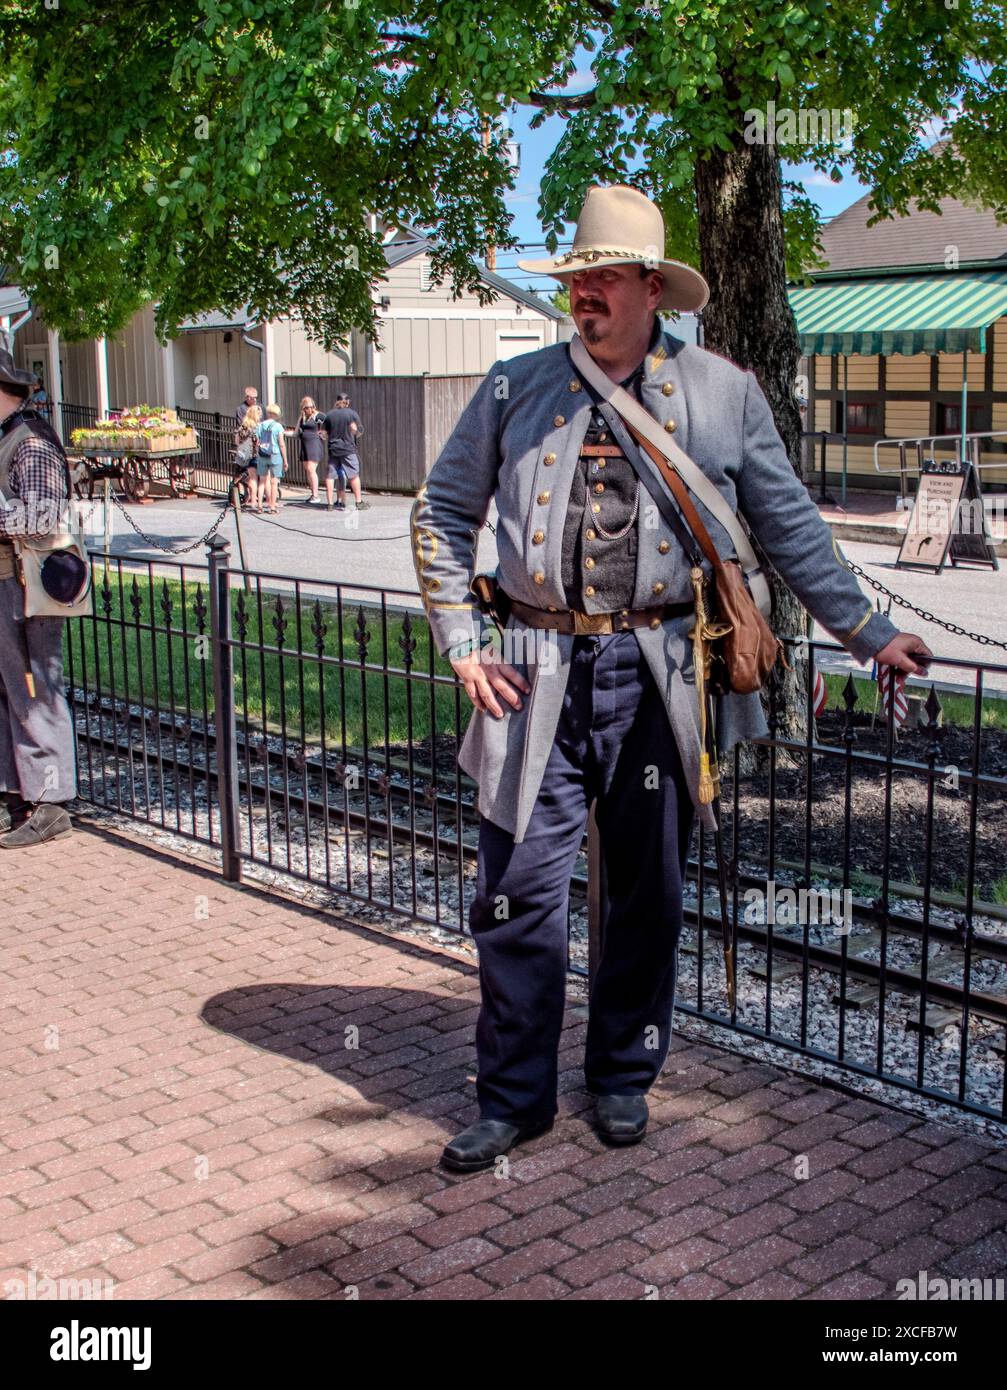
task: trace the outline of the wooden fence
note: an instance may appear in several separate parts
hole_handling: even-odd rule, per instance
[[[310,396],[322,412],[329,410],[342,390],[349,394],[351,406],[360,415],[363,431],[359,453],[363,486],[370,489],[413,493],[419,488],[468,402],[483,379],[483,375],[463,374],[446,376],[404,376],[374,377],[352,376],[281,376],[276,381],[284,426],[296,425],[301,398]]]

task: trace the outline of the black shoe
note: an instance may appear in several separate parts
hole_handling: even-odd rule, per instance
[[[50,803],[37,804],[24,821],[15,829],[0,838],[0,849],[16,849],[38,845],[69,834],[72,828],[69,816],[62,805]]]
[[[596,1098],[595,1116],[597,1134],[607,1143],[619,1145],[635,1144],[643,1138],[646,1132],[649,1112],[645,1097],[641,1094],[628,1095],[603,1095]]]
[[[17,793],[0,793],[0,833],[7,832],[22,824],[31,808],[31,803],[27,802]]]
[[[473,1172],[493,1167],[497,1158],[506,1153],[515,1145],[552,1129],[553,1119],[530,1126],[516,1126],[499,1120],[483,1119],[476,1122],[456,1136],[443,1150],[441,1162],[454,1171]]]

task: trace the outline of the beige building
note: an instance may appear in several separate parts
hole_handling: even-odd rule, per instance
[[[380,323],[380,347],[354,331],[345,350],[329,353],[308,337],[302,322],[295,317],[255,323],[244,308],[234,314],[210,313],[185,322],[178,336],[162,347],[153,334],[153,306],[146,306],[115,339],[67,343],[51,332],[17,287],[0,288],[0,328],[12,338],[16,363],[36,370],[52,401],[96,410],[145,402],[231,416],[246,384],[254,384],[264,399],[278,399],[278,379],[285,377],[482,375],[494,361],[543,347],[570,336],[569,319],[543,299],[518,288],[492,271],[480,269],[480,277],[498,296],[491,304],[481,305],[475,293],[452,298],[450,284],[433,285],[430,276],[430,240],[407,228],[386,237],[387,278],[373,290]]]
[[[827,481],[834,485],[845,475],[849,486],[903,489],[898,447],[889,442],[876,451],[882,471],[875,467],[875,445],[881,440],[920,439],[905,448],[912,480],[920,457],[953,458],[962,434],[1004,433],[1001,439],[979,439],[966,445],[980,460],[983,487],[1007,484],[1007,226],[997,224],[993,212],[976,209],[950,198],[941,201],[939,214],[914,208],[909,215],[868,226],[870,196],[865,196],[826,225],[822,239],[829,268],[814,274],[812,285],[791,287],[790,294],[806,363],[809,406],[806,429],[827,434]],[[931,445],[931,438],[950,435],[959,438]],[[815,469],[819,467],[820,447],[815,448]]]

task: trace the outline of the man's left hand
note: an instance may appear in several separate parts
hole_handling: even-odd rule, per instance
[[[901,632],[875,654],[874,660],[879,664],[889,665],[912,674],[926,675],[928,670],[926,659],[934,655],[920,637],[911,633]]]

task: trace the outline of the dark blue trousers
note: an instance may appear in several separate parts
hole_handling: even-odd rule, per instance
[[[549,1120],[557,1111],[558,1050],[565,1004],[569,884],[593,799],[607,881],[602,953],[591,994],[584,1066],[589,1094],[643,1094],[660,1074],[670,1044],[682,906],[682,887],[694,812],[671,727],[658,690],[632,629],[612,635],[575,637],[567,689],[555,739],[525,838],[517,845],[508,831],[484,818],[480,827],[477,890],[468,921],[478,948],[482,1004],[476,1028],[479,1116],[523,1124]]]

